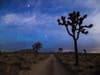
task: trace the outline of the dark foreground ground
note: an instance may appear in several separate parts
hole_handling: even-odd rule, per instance
[[[49,72],[49,75],[63,75],[61,74],[59,73],[63,73],[63,74],[64,75],[64,73],[68,73],[66,74],[69,75],[100,75],[100,54],[87,54],[87,56],[84,56],[86,55],[80,53],[79,56],[79,60],[80,62],[78,67],[74,66],[74,53],[39,53],[36,57],[35,54],[31,51],[21,51],[21,52],[5,53],[0,53],[0,75],[26,75],[24,74],[30,75],[34,75],[38,73],[39,72],[39,74],[37,75],[42,75],[43,72],[43,75],[47,75]],[[38,72],[36,72],[37,70]]]

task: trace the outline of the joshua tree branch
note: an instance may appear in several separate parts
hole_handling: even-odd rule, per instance
[[[68,26],[65,26],[67,31],[69,35],[73,37],[73,34],[71,34],[68,28]]]
[[[93,24],[88,25],[83,26],[81,27],[88,28],[92,28],[93,26]]]

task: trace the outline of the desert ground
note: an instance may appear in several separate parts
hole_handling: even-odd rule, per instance
[[[46,53],[41,52],[35,56],[35,54],[31,51],[21,51],[17,52],[6,52],[0,53],[0,75],[100,75],[100,54],[98,53],[99,54],[88,53],[86,57],[83,53],[79,53],[79,66],[75,66],[74,63],[75,63],[74,54],[73,52],[61,53],[48,53],[44,52]]]
[[[32,64],[31,69],[31,70],[25,72],[23,71],[18,75],[70,75],[68,71],[67,73],[67,71],[62,65],[56,58],[54,55],[49,55],[49,57],[47,59],[36,64]]]

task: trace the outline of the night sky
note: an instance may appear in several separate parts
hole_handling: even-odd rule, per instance
[[[73,42],[72,38],[68,35],[64,27],[62,26],[58,26],[57,21],[58,18],[63,15],[63,16],[67,16],[68,14],[69,13],[74,11],[80,11],[81,13],[81,15],[87,14],[88,16],[88,17],[85,21],[86,24],[94,24],[94,27],[89,30],[89,34],[87,36],[85,35],[81,35],[80,39],[78,41],[79,50],[82,51],[84,48],[88,50],[88,52],[100,52],[100,13],[100,0],[0,0],[0,50],[7,50],[12,51],[21,49],[32,48],[32,44],[38,41],[40,41],[43,45],[42,51],[55,51],[60,47],[61,47],[68,51],[73,50]]]

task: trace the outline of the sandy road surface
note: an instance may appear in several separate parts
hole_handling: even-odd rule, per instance
[[[62,65],[56,58],[54,55],[50,55],[46,60],[39,62],[41,63],[34,64],[31,66],[31,70],[27,71],[22,71],[21,70],[20,75],[70,75],[67,71]]]

